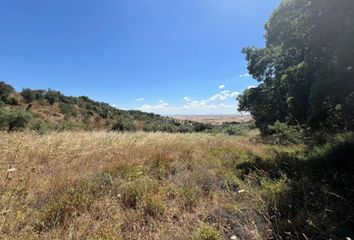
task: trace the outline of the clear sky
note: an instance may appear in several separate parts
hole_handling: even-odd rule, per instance
[[[103,101],[123,109],[136,109],[163,114],[228,114],[237,113],[237,104],[235,97],[246,88],[258,83],[247,75],[247,65],[241,52],[244,46],[264,46],[264,24],[281,0],[49,0],[0,0],[0,80],[12,84],[18,91],[25,87],[36,89],[56,89],[67,95],[78,96],[85,95],[99,101]]]

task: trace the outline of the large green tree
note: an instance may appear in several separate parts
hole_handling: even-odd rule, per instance
[[[354,0],[284,0],[274,12],[266,24],[266,47],[262,48],[251,47],[243,49],[248,63],[248,69],[251,75],[260,82],[258,87],[246,90],[239,98],[240,104],[239,111],[249,111],[254,117],[263,134],[270,134],[269,127],[278,121],[293,125],[299,125],[311,131],[336,131],[354,130]]]

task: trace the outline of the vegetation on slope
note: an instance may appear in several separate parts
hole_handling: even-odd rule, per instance
[[[2,133],[0,143],[2,174],[0,208],[0,233],[6,239],[212,239],[299,239],[342,239],[353,236],[353,188],[353,136],[340,136],[334,142],[315,148],[307,148],[297,145],[289,147],[259,144],[242,137],[215,136],[208,134],[130,133],[83,132],[79,133],[65,132],[42,135],[31,133]]]
[[[39,90],[23,89],[22,93],[17,93],[12,86],[0,81],[0,130],[6,130],[10,131],[26,129],[34,130],[42,133],[49,130],[100,130],[129,131],[145,131],[154,132],[158,131],[171,132],[200,132],[209,130],[213,127],[211,125],[189,121],[178,121],[174,119],[160,116],[155,114],[132,110],[128,111],[117,109],[106,103],[102,103],[94,101],[85,96],[77,97],[66,96],[57,91],[51,90]]]

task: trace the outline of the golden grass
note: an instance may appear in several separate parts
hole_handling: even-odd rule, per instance
[[[252,143],[246,138],[238,138],[221,135],[215,136],[207,134],[128,133],[84,132],[64,132],[39,135],[32,133],[0,133],[0,165],[1,169],[0,202],[0,239],[192,239],[197,229],[206,224],[213,225],[226,239],[238,233],[240,238],[261,239],[269,236],[269,227],[262,214],[262,201],[252,187],[236,177],[234,166],[235,162],[239,163],[255,156],[269,157],[273,154],[273,148],[265,145]]]

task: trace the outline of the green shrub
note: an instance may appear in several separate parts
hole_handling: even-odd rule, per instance
[[[271,134],[272,132],[271,136],[267,139],[269,140],[274,144],[283,144],[281,145],[298,144],[302,142],[303,142],[304,136],[303,130],[298,126],[292,126],[285,124],[287,123],[282,123],[277,121],[274,125],[269,127]]]
[[[136,131],[137,129],[135,124],[134,124],[130,121],[124,118],[120,117],[121,118],[118,118],[116,122],[113,126],[111,130],[114,131]]]
[[[0,128],[4,130],[12,131],[16,131],[24,129],[30,122],[32,120],[32,116],[30,113],[24,112],[8,112],[8,111],[4,109],[0,109]]]
[[[60,112],[65,115],[68,116],[75,116],[73,117],[77,116],[77,113],[75,109],[74,105],[66,103],[60,103],[59,106]]]
[[[36,99],[36,95],[35,95],[34,91],[33,91],[30,89],[26,88],[22,90],[21,95],[25,101],[26,103],[30,103]]]
[[[6,103],[7,103],[8,99],[9,95],[15,92],[15,90],[11,85],[4,83],[6,82],[1,81],[0,84],[0,101],[2,101]]]
[[[32,120],[30,124],[30,129],[35,131],[40,134],[44,134],[49,130],[47,124],[42,120],[37,118],[33,120]]]
[[[9,129],[8,128],[8,114],[9,114],[7,110],[2,108],[0,108],[0,129],[5,130]]]
[[[250,130],[249,128],[240,126],[229,126],[225,128],[224,132],[229,135],[232,136],[246,136]]]
[[[214,228],[210,226],[203,226],[198,229],[195,234],[194,240],[221,240],[223,239],[222,236],[219,231]]]
[[[195,187],[183,187],[181,191],[180,190],[180,195],[182,206],[183,209],[187,211],[192,212],[193,210],[197,205],[199,197],[199,192],[197,188]]]
[[[121,202],[124,207],[129,208],[135,208],[142,197],[144,193],[144,187],[140,182],[136,181],[137,182],[128,182],[122,185],[121,188]]]
[[[164,203],[157,197],[159,196],[153,196],[147,195],[146,197],[145,195],[142,201],[142,206],[144,214],[152,217],[156,217],[163,214],[163,213],[165,209]]]
[[[45,93],[44,97],[48,102],[51,105],[55,105],[53,104],[59,101],[59,97],[61,96],[61,93],[57,91],[54,91],[50,89]]]

